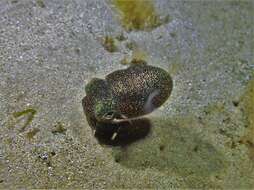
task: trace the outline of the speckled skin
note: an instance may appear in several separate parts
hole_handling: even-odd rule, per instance
[[[163,104],[171,94],[173,83],[171,78],[169,74],[164,70],[160,68],[151,66],[144,64],[135,64],[137,65],[132,65],[126,69],[120,70],[115,71],[106,76],[105,80],[101,79],[93,79],[87,84],[86,89],[86,97],[82,101],[83,107],[89,123],[91,126],[97,125],[96,122],[99,121],[103,114],[97,113],[100,112],[104,113],[112,111],[124,116],[128,118],[138,117],[149,113]],[[98,107],[101,109],[98,111]]]

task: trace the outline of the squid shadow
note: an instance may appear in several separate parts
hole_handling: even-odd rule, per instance
[[[109,123],[97,123],[95,135],[94,135],[100,144],[115,146],[121,146],[123,147],[146,137],[149,133],[151,128],[151,124],[149,120],[147,118],[143,118],[141,119],[137,119],[130,122],[126,121],[119,123],[115,124]],[[114,139],[112,137],[115,135]]]

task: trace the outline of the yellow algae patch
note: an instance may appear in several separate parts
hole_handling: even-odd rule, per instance
[[[129,56],[126,56],[122,59],[120,63],[123,65],[134,64],[143,64],[147,62],[147,58],[148,56],[146,52],[138,47],[134,42],[130,42],[132,45],[132,55],[128,57]]]
[[[114,38],[109,36],[105,36],[102,40],[102,42],[101,42],[103,47],[109,52],[112,53],[117,51],[117,48]]]
[[[147,62],[147,57],[148,57],[146,52],[138,48],[135,48],[132,53],[132,57],[131,55],[129,58],[126,56],[119,62],[124,65],[131,64],[143,64]]]
[[[123,65],[125,65],[129,64],[128,57],[126,56],[119,62]]]
[[[250,157],[254,162],[254,79],[252,79],[249,83],[246,91],[242,99],[243,103],[243,108],[247,121],[247,127],[248,131],[246,135],[241,138],[240,143],[242,143],[246,145],[249,149]]]
[[[132,63],[138,63],[146,61],[148,56],[146,52],[138,48],[135,48],[132,54]]]
[[[157,27],[166,22],[168,22],[168,17],[161,19],[159,15],[157,14],[152,1],[150,0],[112,0],[113,5],[115,6],[118,11],[120,15],[120,17],[121,23],[126,30],[150,30]]]

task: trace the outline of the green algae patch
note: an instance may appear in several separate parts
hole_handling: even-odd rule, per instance
[[[41,8],[45,8],[46,7],[44,1],[42,0],[37,0],[37,5]]]
[[[33,129],[28,132],[27,131],[26,137],[28,140],[32,140],[36,134],[40,131],[38,128],[35,128]]]
[[[156,12],[153,2],[149,0],[144,1],[138,0],[129,1],[123,0],[112,0],[112,2],[115,7],[118,11],[120,15],[120,17],[121,23],[124,28],[129,31],[132,30],[150,30],[155,28],[163,24],[164,23],[169,21],[169,17],[168,16],[163,19],[161,19],[159,15]]]
[[[65,128],[63,123],[59,122],[58,121],[56,125],[55,125],[53,130],[51,131],[54,135],[59,134],[65,134],[67,129]]]
[[[127,40],[127,36],[126,38],[123,32],[121,33],[115,37],[118,41],[123,41]]]
[[[244,97],[244,108],[246,112],[248,119],[249,127],[253,129],[254,129],[254,79],[249,82],[248,87],[246,93]],[[254,138],[254,133],[253,134],[253,140]],[[252,131],[254,132],[254,130]]]
[[[27,109],[22,111],[16,112],[13,113],[13,117],[16,119],[27,116],[27,117],[23,126],[21,127],[20,132],[24,131],[27,126],[29,126],[34,118],[34,117],[37,112],[35,109],[29,108]]]
[[[244,135],[240,141],[240,143],[244,144],[248,147],[250,159],[254,161],[254,79],[252,79],[249,83],[246,91],[242,98],[242,106],[247,122],[246,126],[247,128],[247,132],[245,136]]]

